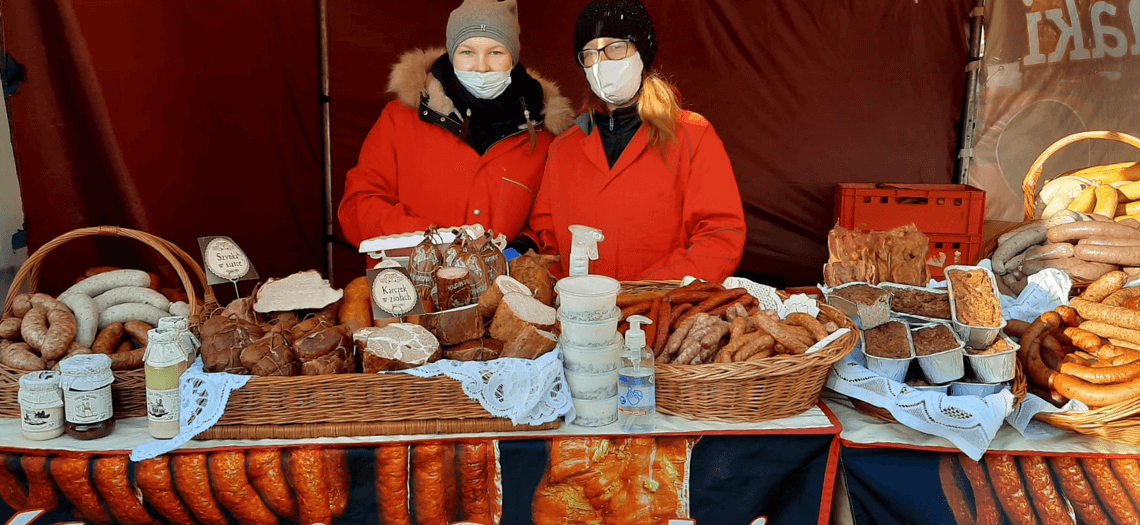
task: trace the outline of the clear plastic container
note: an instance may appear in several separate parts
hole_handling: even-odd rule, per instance
[[[589,372],[573,372],[568,370],[564,371],[572,399],[591,400],[597,400],[610,398],[618,394],[618,373],[616,369],[611,371],[593,373]]]
[[[558,319],[561,325],[561,339],[570,344],[578,346],[605,346],[609,344],[617,333],[617,326],[620,319],[620,311],[616,306],[610,309],[609,314],[598,319],[587,321],[564,317],[562,311],[558,311]]]
[[[621,334],[615,334],[613,339],[602,346],[581,346],[569,343],[564,339],[560,339],[560,346],[563,352],[563,362],[565,370],[569,372],[582,372],[591,373],[606,372],[617,369],[620,358],[620,352],[625,344]]]
[[[620,291],[620,283],[612,278],[599,275],[582,275],[563,278],[555,284],[555,291],[558,295],[559,301],[559,314],[562,319],[581,321],[595,321],[609,317],[616,307],[617,297]]]
[[[572,399],[576,414],[573,424],[586,427],[598,427],[607,425],[616,422],[618,417],[618,396],[599,400]]]

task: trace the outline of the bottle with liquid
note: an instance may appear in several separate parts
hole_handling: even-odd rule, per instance
[[[183,333],[175,329],[164,330],[157,328],[148,331],[148,344],[144,354],[144,364],[148,425],[151,436],[160,439],[169,439],[178,435],[180,427],[179,413],[180,403],[179,382],[188,365],[187,349],[181,343]]]
[[[640,325],[652,323],[651,319],[638,315],[632,315],[627,320],[630,326],[626,333],[621,363],[618,371],[619,383],[618,387],[619,403],[618,422],[622,431],[629,433],[646,433],[655,429],[656,418],[654,353],[646,347],[646,336]]]

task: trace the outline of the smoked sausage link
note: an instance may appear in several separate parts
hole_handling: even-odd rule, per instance
[[[98,458],[94,462],[94,473],[93,477],[97,490],[110,509],[112,514],[123,525],[148,525],[156,523],[142,504],[128,478],[128,471],[129,459],[125,456],[119,455]]]
[[[171,525],[196,525],[197,522],[183,503],[174,489],[172,475],[170,469],[168,456],[162,456],[139,462],[135,474],[135,481],[146,502]]]

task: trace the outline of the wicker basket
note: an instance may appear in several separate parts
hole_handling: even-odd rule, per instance
[[[755,422],[794,416],[816,405],[833,364],[851,352],[859,342],[859,331],[848,317],[833,307],[819,302],[819,308],[839,326],[852,330],[824,348],[809,355],[779,355],[753,362],[719,363],[696,365],[656,364],[656,405],[660,412],[690,419],[732,422]],[[680,286],[679,281],[632,281],[623,283],[623,293],[670,290]]]
[[[860,400],[849,397],[854,408],[867,415],[886,422],[897,423],[897,421],[890,413],[887,409],[875,406]],[[1011,392],[1014,396],[1014,407],[1016,408],[1024,399],[1027,393],[1027,380],[1022,370],[1020,362],[1017,362],[1015,369],[1015,376],[1010,385]]]
[[[77,229],[56,237],[36,250],[21,267],[14,278],[3,306],[4,315],[10,313],[15,298],[26,285],[28,291],[33,292],[37,289],[40,266],[51,251],[72,240],[90,236],[121,237],[137,240],[158,251],[175,270],[186,292],[191,312],[190,319],[192,327],[196,328],[204,310],[198,306],[193,281],[184,268],[190,268],[201,285],[204,304],[215,304],[213,292],[208,285],[205,273],[192,257],[171,242],[141,231],[111,226],[100,226]],[[113,403],[116,418],[146,417],[144,370],[114,371],[115,381],[112,385]],[[25,372],[0,365],[0,417],[11,418],[21,417],[18,401],[19,379]]]
[[[541,430],[560,427],[560,421],[539,425],[512,425],[509,419],[493,417],[481,405],[464,394],[461,383],[444,376],[424,378],[403,374],[343,374],[337,375],[285,377],[254,377],[242,388],[231,393],[223,417],[211,428],[199,435],[196,439],[230,439],[296,438],[376,435],[484,432]]]

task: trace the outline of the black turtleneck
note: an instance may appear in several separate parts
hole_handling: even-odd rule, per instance
[[[638,104],[627,107],[614,109],[612,113],[593,112],[595,127],[599,131],[608,163],[611,168],[615,165],[620,156],[640,127],[642,122],[638,112]]]
[[[482,156],[491,145],[505,137],[527,129],[525,114],[529,112],[531,121],[541,122],[544,106],[542,85],[527,73],[526,68],[519,64],[511,71],[511,83],[504,92],[494,99],[486,100],[475,97],[459,82],[448,56],[444,54],[432,65],[432,73],[442,84],[445,94],[449,97],[464,120],[466,132],[461,138]]]

